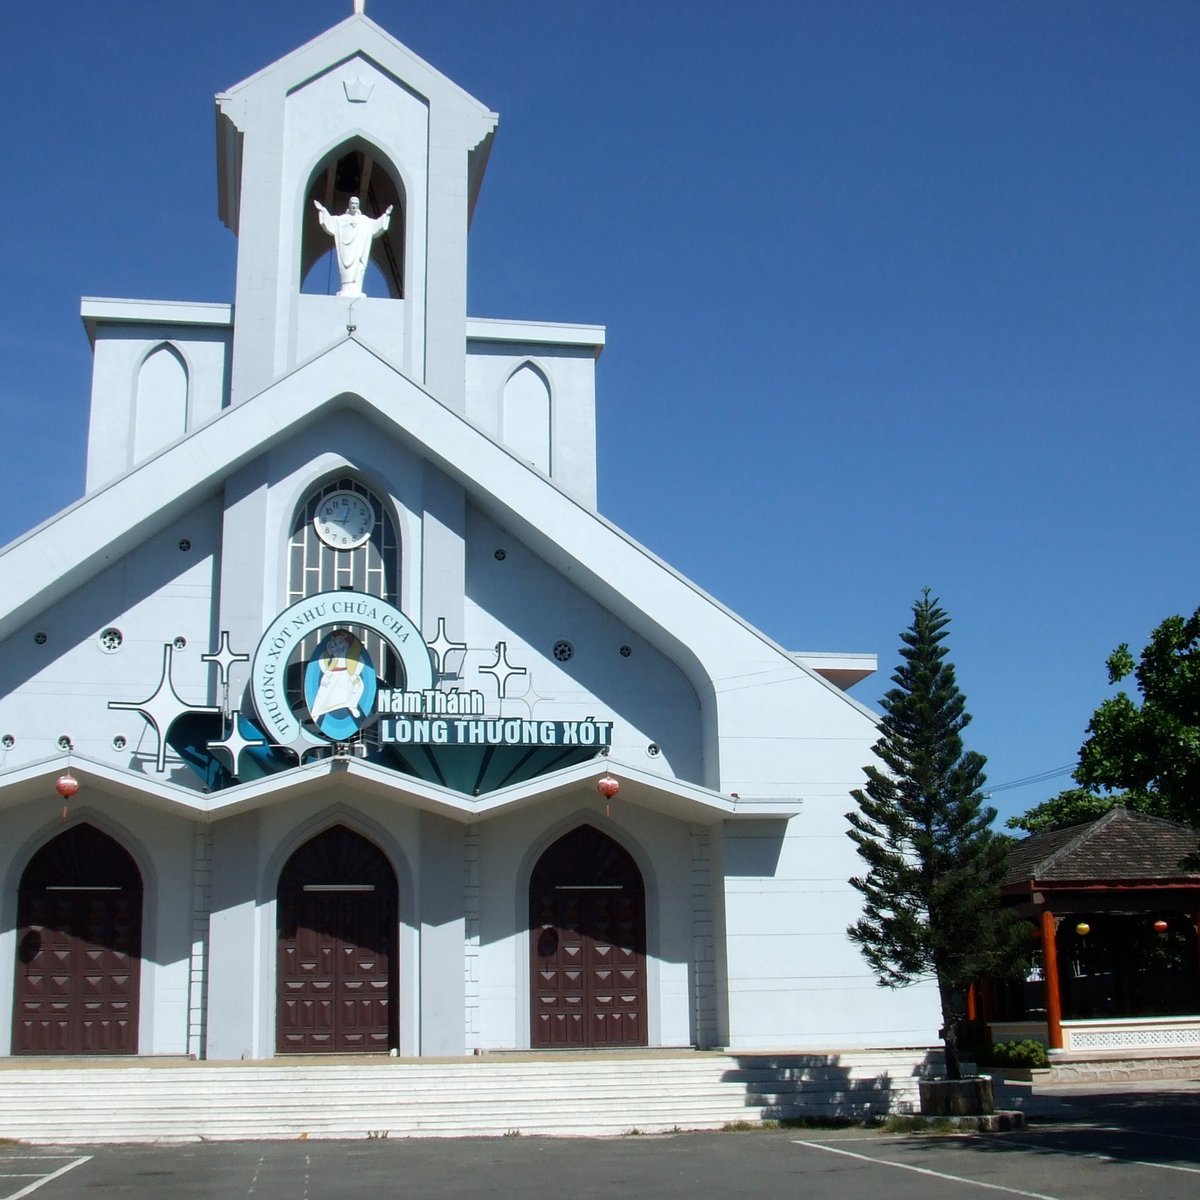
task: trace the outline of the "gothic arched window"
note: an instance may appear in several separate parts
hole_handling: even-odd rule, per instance
[[[310,494],[296,512],[289,541],[288,592],[286,599],[288,604],[320,592],[348,589],[379,597],[393,604],[398,604],[401,552],[397,532],[388,505],[353,477],[342,477],[330,481]],[[336,546],[319,531],[319,509],[336,493],[360,497],[370,514],[370,523],[364,538],[352,537],[354,545]]]
[[[388,504],[355,478],[346,475],[331,480],[311,493],[298,508],[293,521],[288,546],[288,605],[319,593],[346,590],[373,596],[398,606],[402,554],[396,527]],[[372,630],[353,628],[377,669],[382,684],[403,686],[402,668],[381,637]],[[289,667],[288,687],[297,703],[302,695],[300,667],[316,650],[322,635],[317,632],[303,643],[293,669]]]

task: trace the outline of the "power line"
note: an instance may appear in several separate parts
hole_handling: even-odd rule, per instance
[[[1075,770],[1076,764],[1072,763],[1015,780],[985,788],[985,794],[989,796],[993,793],[1010,790],[1045,781],[1070,774]]]

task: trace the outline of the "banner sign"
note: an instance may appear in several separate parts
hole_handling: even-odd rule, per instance
[[[485,712],[485,697],[481,691],[457,691],[445,692],[432,689],[417,691],[394,689],[385,689],[378,692],[377,707],[380,714],[423,715],[483,716]]]
[[[385,743],[410,745],[415,744],[598,748],[611,745],[613,722],[591,720],[557,721],[518,719],[456,719],[382,718],[381,723],[381,740]]]
[[[293,747],[351,740],[370,724],[379,721],[378,737],[383,744],[598,748],[612,745],[613,722],[600,720],[535,720],[503,717],[487,713],[487,698],[482,690],[437,689],[431,650],[413,622],[401,610],[382,600],[351,591],[324,592],[295,603],[278,615],[263,634],[251,663],[251,690],[256,711],[269,738],[280,745]],[[376,634],[392,649],[402,664],[404,688],[381,686],[376,665],[360,636],[364,631]],[[508,674],[525,674],[527,669],[510,666],[501,642],[497,647],[497,665],[503,662]],[[298,665],[302,702],[288,696],[288,667],[296,687]],[[306,639],[319,639],[305,661],[297,662],[297,652]],[[495,674],[494,667],[481,667],[481,674]],[[444,638],[444,622],[439,622],[439,639]]]
[[[356,635],[344,626],[364,628],[378,634],[393,648],[404,666],[406,689],[421,693],[433,690],[433,668],[428,648],[413,622],[399,609],[382,600],[357,593],[323,592],[295,603],[279,615],[264,633],[252,661],[251,688],[256,710],[273,741],[285,746],[304,740],[314,745],[351,738],[375,716],[376,683],[375,667]],[[295,649],[306,637],[329,630],[304,668],[304,691],[308,714],[321,736],[304,729],[286,697],[286,669]]]

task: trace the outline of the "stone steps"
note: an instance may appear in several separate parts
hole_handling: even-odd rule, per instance
[[[668,1058],[652,1055],[611,1060],[559,1055],[527,1060],[502,1057],[434,1062],[384,1060],[342,1065],[217,1064],[165,1066],[6,1066],[0,1073],[0,1136],[39,1143],[81,1143],[252,1139],[552,1135],[603,1135],[722,1127],[726,1124],[801,1117],[859,1117],[914,1108],[917,1074],[928,1069],[925,1050],[798,1055],[708,1054]]]

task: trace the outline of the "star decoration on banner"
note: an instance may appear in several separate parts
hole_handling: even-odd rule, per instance
[[[426,644],[434,656],[436,674],[441,675],[445,673],[448,653],[461,650],[465,652],[468,648],[466,643],[459,643],[452,640],[449,636],[446,629],[446,620],[444,616],[438,618],[438,628],[434,639]]]
[[[167,744],[167,737],[173,724],[183,715],[192,713],[217,714],[221,710],[214,706],[200,706],[187,704],[177,695],[171,678],[174,647],[168,642],[164,647],[162,670],[159,682],[155,690],[147,699],[140,702],[125,702],[109,701],[108,709],[139,712],[155,731],[158,741],[156,768],[159,773],[164,773]]]
[[[228,630],[222,630],[219,649],[212,653],[201,655],[202,661],[215,664],[218,668],[219,674],[219,685],[222,692],[228,687],[229,679],[229,668],[236,663],[250,661],[250,654],[235,653],[230,646],[230,635]]]
[[[303,729],[299,728],[295,737],[291,742],[284,742],[278,741],[274,743],[276,749],[286,751],[296,756],[297,765],[303,765],[306,756],[323,750],[331,749],[331,744],[326,742],[315,743],[307,738]]]
[[[498,697],[503,700],[507,697],[508,680],[514,675],[519,676],[528,675],[528,668],[514,666],[507,661],[507,645],[505,641],[501,641],[496,644],[495,650],[497,657],[495,662],[489,666],[480,667],[478,672],[491,674],[495,676],[498,689]]]
[[[229,733],[224,739],[207,742],[207,748],[213,752],[221,751],[228,755],[230,764],[230,772],[235,779],[239,777],[240,755],[244,749],[258,747],[264,747],[268,744],[263,738],[246,738],[240,731],[240,710],[235,710],[232,714],[232,724]]]
[[[520,699],[527,709],[530,718],[534,718],[536,709],[538,705],[554,698],[550,696],[543,695],[536,690],[531,681],[523,695]]]

